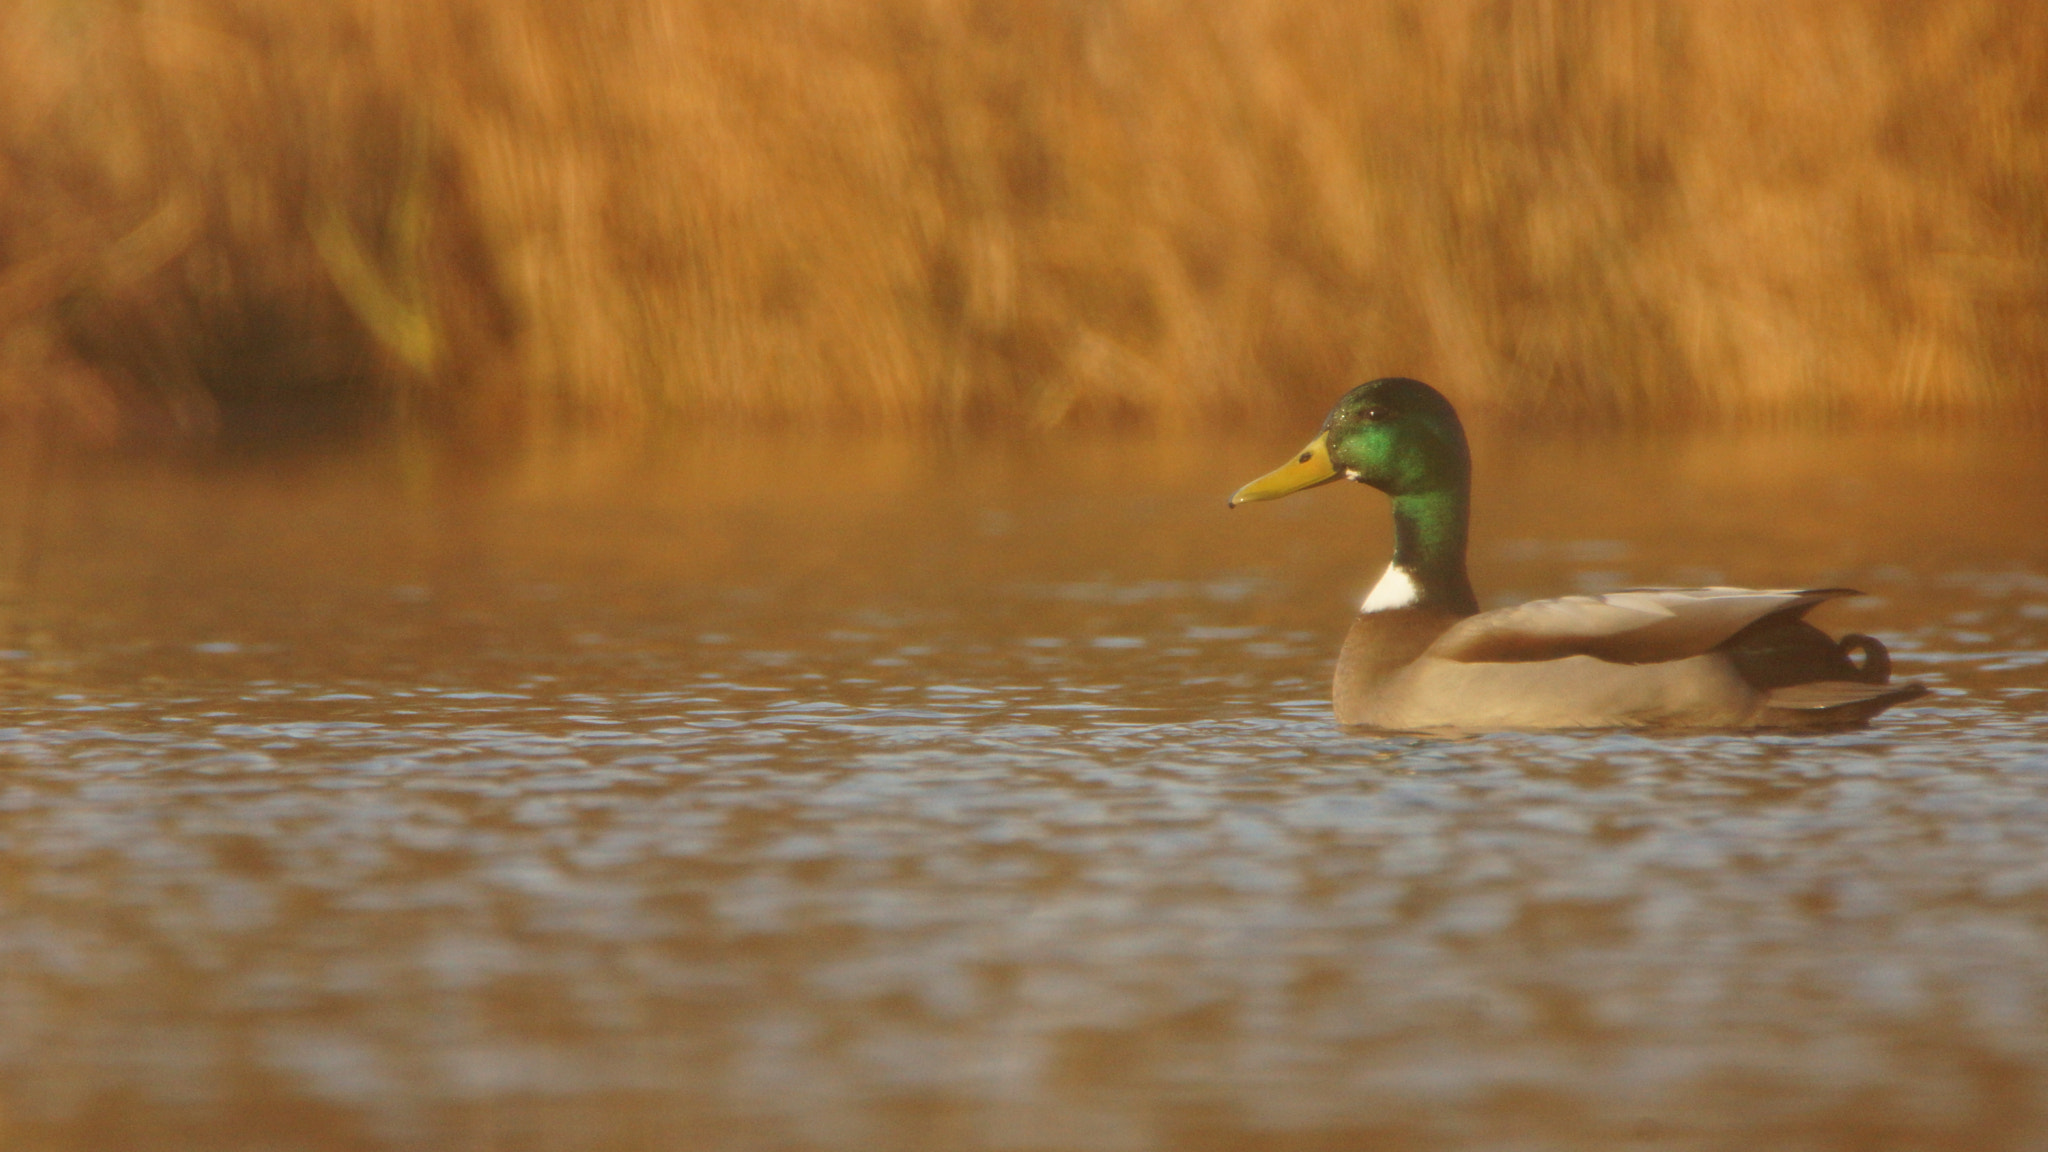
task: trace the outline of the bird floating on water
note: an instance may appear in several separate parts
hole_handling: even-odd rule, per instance
[[[1343,644],[1334,676],[1333,703],[1338,723],[1398,730],[1682,727],[1686,728],[1831,727],[1854,725],[1927,691],[1920,683],[1890,683],[1890,659],[1883,643],[1856,633],[1836,640],[1802,618],[1819,602],[1860,594],[1850,589],[1651,588],[1542,600],[1480,613],[1465,569],[1471,464],[1462,425],[1448,399],[1416,379],[1384,378],[1359,386],[1340,399],[1317,435],[1293,460],[1235,492],[1230,506],[1277,498],[1343,478],[1370,485],[1391,496],[1395,540],[1392,562],[1365,601]]]

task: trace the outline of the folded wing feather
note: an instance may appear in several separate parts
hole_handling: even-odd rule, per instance
[[[1860,594],[1851,589],[1765,590],[1714,587],[1681,589],[1633,589],[1600,595],[1573,596],[1537,601],[1484,613],[1459,621],[1433,643],[1424,655],[1463,662],[1530,662],[1585,654],[1617,663],[1643,664],[1682,659],[1707,652],[1753,622],[1778,613],[1797,618],[1814,605],[1835,598]]]

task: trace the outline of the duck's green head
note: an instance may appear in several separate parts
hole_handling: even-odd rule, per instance
[[[1338,401],[1316,436],[1292,461],[1242,487],[1231,499],[1230,506],[1277,498],[1339,479],[1349,479],[1368,484],[1396,497],[1442,491],[1464,492],[1469,484],[1469,454],[1461,424],[1448,399],[1427,384],[1407,378],[1383,378],[1356,387]]]

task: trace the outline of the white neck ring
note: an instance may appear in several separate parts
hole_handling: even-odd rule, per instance
[[[1361,612],[1370,613],[1413,606],[1420,600],[1420,590],[1413,577],[1406,569],[1391,563],[1386,571],[1368,595],[1361,606]]]

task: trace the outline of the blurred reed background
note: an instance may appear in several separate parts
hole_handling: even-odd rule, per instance
[[[1997,0],[1766,3],[901,0],[9,0],[0,19],[0,414],[104,440],[380,418],[494,436],[575,425],[849,421],[886,426],[1202,425],[1306,417],[1359,377],[1402,372],[1435,380],[1476,411],[1623,422],[1692,419],[1875,421],[2048,415],[2048,14]]]

